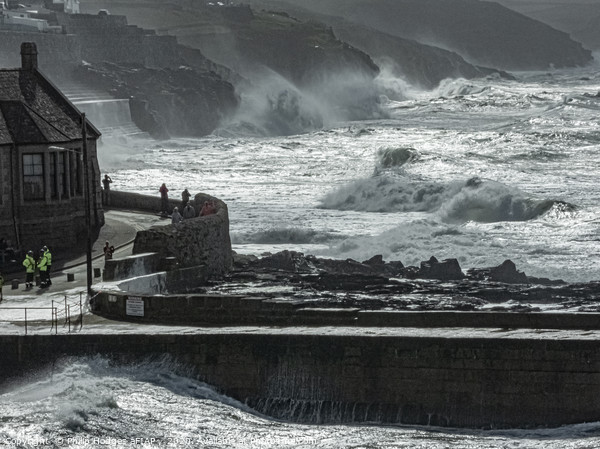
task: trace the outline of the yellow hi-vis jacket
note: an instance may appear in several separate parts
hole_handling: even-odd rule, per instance
[[[50,251],[48,250],[44,252],[44,257],[45,257],[47,261],[46,265],[49,266],[53,265],[52,264],[52,256]]]
[[[43,272],[47,271],[47,259],[44,254],[39,260],[38,263],[38,267],[41,272]]]
[[[26,272],[29,273],[35,273],[36,263],[33,257],[29,255],[25,255],[27,256],[23,262],[23,266],[27,267],[26,268]]]

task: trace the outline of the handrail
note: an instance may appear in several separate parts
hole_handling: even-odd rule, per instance
[[[24,310],[24,316],[25,320],[24,322],[25,334],[27,334],[28,321],[27,314],[27,310],[51,310],[51,325],[50,332],[54,328],[57,333],[57,328],[55,319],[56,313],[57,308],[53,306],[54,307],[0,307],[0,310]],[[0,322],[9,322],[9,320],[0,320]]]
[[[52,307],[6,307],[0,306],[0,310],[24,310],[24,323],[25,333],[27,336],[28,330],[29,319],[27,314],[28,310],[51,310],[51,321],[50,333],[54,328],[55,332],[55,336],[58,332],[58,320],[64,316],[64,322],[63,327],[68,326],[68,332],[72,332],[71,319],[71,312],[76,313],[75,312],[79,306],[78,320],[79,322],[79,330],[81,330],[83,326],[83,292],[79,292],[79,299],[71,302],[67,301],[69,296],[65,295],[64,301],[57,302],[52,300]],[[0,319],[0,322],[12,322],[12,320],[4,320]],[[65,307],[58,307],[62,302]],[[77,325],[77,319],[75,323],[74,331]]]

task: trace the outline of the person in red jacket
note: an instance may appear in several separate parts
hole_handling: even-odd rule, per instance
[[[165,183],[163,183],[159,189],[159,191],[161,195],[161,215],[166,216],[168,216],[169,210],[168,212],[169,207],[168,196],[168,188],[167,188]]]

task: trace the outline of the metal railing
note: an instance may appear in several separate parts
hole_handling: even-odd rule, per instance
[[[0,311],[5,310],[22,310],[24,314],[24,326],[25,334],[28,334],[28,327],[32,327],[34,322],[40,322],[39,316],[31,320],[31,313],[28,318],[28,311],[39,310],[50,310],[50,335],[54,329],[55,336],[58,332],[59,321],[62,322],[64,318],[63,328],[67,327],[69,333],[82,329],[83,325],[83,292],[79,292],[79,298],[73,301],[71,296],[71,302],[66,294],[63,301],[58,301],[52,300],[52,307],[4,307],[0,306]],[[0,322],[4,322],[15,323],[15,320],[4,320],[0,319]]]

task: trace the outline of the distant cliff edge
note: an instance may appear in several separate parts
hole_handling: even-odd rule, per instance
[[[591,52],[575,41],[566,33],[493,2],[474,0],[306,0],[299,2],[294,0],[249,0],[252,5],[277,4],[280,9],[297,8],[299,3],[305,10],[344,18],[350,22],[370,27],[391,35],[408,39],[450,50],[459,54],[471,63],[508,70],[542,70],[585,65],[592,60]]]

